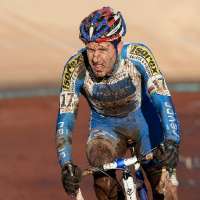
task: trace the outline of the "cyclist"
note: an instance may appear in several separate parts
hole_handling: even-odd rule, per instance
[[[126,27],[125,22],[120,12],[116,12],[109,7],[104,7],[93,12],[82,21],[80,25],[80,38],[86,46],[67,61],[63,74],[62,86],[60,94],[60,108],[58,113],[56,139],[57,147],[57,152],[61,168],[62,180],[63,185],[67,193],[71,195],[75,195],[79,187],[80,177],[81,172],[79,167],[74,164],[71,157],[72,145],[72,134],[77,112],[79,99],[80,95],[83,94],[87,100],[91,110],[89,135],[86,148],[86,154],[90,165],[97,167],[107,162],[113,161],[116,157],[123,156],[127,149],[127,138],[132,138],[136,140],[139,147],[139,154],[147,154],[151,149],[161,143],[163,144],[153,160],[142,163],[142,164],[152,188],[154,200],[163,199],[167,194],[171,198],[176,198],[176,189],[177,183],[175,170],[178,158],[178,149],[180,141],[180,137],[179,124],[169,91],[163,76],[150,49],[143,44],[137,43],[123,43],[122,38],[126,32]],[[94,174],[94,187],[97,198],[102,200],[113,199],[124,199],[122,190],[117,181],[114,171],[109,171],[110,177],[98,173]],[[163,166],[167,170],[164,174]]]

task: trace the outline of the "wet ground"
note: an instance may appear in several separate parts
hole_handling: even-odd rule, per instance
[[[5,99],[0,101],[0,133],[1,137],[0,144],[0,156],[1,160],[0,169],[0,200],[33,200],[37,199],[42,200],[65,200],[69,199],[62,188],[60,180],[60,170],[57,161],[54,139],[55,126],[57,111],[58,97],[54,96],[48,96],[44,97],[40,97],[13,99]],[[180,182],[179,193],[179,200],[185,200],[187,199],[196,200],[200,199],[198,193],[200,189],[200,153],[199,141],[200,137],[199,133],[200,127],[200,93],[188,93],[181,92],[172,94],[177,111],[181,121],[182,135],[181,153],[180,162],[178,169],[178,174]],[[87,137],[88,121],[87,123],[88,113],[87,104],[82,98],[78,119],[73,138],[74,144],[74,150],[73,155],[75,162],[83,168],[86,168],[87,164],[84,152],[85,142]],[[90,176],[83,180],[82,187],[87,200],[94,200],[95,198],[92,188],[92,181]]]

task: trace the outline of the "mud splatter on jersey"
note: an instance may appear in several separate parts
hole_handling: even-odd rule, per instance
[[[150,49],[143,44],[133,43],[129,43],[124,45],[120,56],[117,69],[111,76],[101,80],[96,79],[89,65],[87,58],[86,49],[82,49],[66,63],[63,74],[63,78],[60,96],[60,106],[57,123],[57,132],[56,136],[57,140],[57,151],[61,166],[66,162],[71,159],[71,143],[69,142],[71,137],[77,113],[79,98],[82,93],[88,101],[91,110],[102,116],[114,117],[115,119],[125,118],[132,112],[132,116],[137,115],[138,111],[146,102],[142,98],[148,99],[149,103],[147,107],[151,107],[151,109],[142,109],[144,116],[152,118],[149,122],[149,126],[156,126],[157,123],[161,123],[162,131],[164,138],[173,139],[178,143],[180,140],[179,124],[169,91],[164,78]],[[151,112],[150,110],[154,110],[156,112]],[[156,116],[154,121],[153,115]]]

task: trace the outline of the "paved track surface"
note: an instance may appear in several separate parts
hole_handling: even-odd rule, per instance
[[[58,97],[54,96],[48,97],[39,97],[19,99],[0,100],[0,107],[1,112],[0,119],[0,132],[1,136],[0,145],[0,156],[1,160],[0,169],[0,200],[65,200],[70,199],[63,191],[60,181],[60,170],[57,161],[55,150],[54,135],[57,110]],[[183,138],[181,146],[181,161],[178,172],[180,182],[179,195],[179,200],[187,200],[185,199],[195,200],[199,199],[198,193],[200,189],[199,183],[200,177],[199,143],[200,117],[200,93],[173,93],[174,102],[177,108],[178,113],[181,120]],[[87,136],[88,122],[87,124],[88,112],[87,103],[82,99],[77,123],[73,140],[74,149],[73,156],[76,163],[84,168],[87,166],[84,149]],[[88,177],[83,180],[82,186],[87,200],[95,200],[91,177]]]

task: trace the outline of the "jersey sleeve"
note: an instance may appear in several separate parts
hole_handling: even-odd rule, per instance
[[[57,119],[56,134],[56,143],[57,153],[59,161],[61,167],[67,162],[71,160],[72,148],[72,133],[75,121],[78,108],[79,98],[81,94],[81,89],[83,84],[84,72],[83,67],[84,61],[83,57],[81,53],[79,53],[71,58],[66,64],[64,68],[62,79],[62,84],[60,92],[60,101],[58,115]]]
[[[165,139],[171,139],[179,143],[180,141],[180,129],[179,122],[172,100],[171,96],[164,77],[161,72],[151,51],[148,47],[142,44],[132,44],[127,46],[127,55],[132,61],[141,75],[142,79],[142,84],[144,84],[144,89],[151,101],[157,112],[159,116],[164,136]]]

